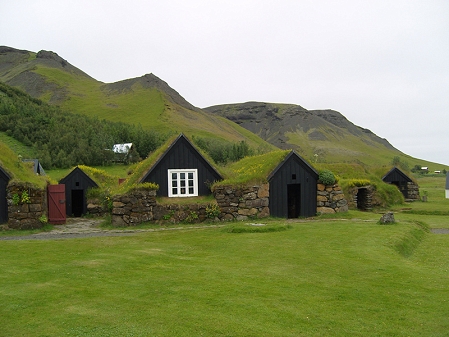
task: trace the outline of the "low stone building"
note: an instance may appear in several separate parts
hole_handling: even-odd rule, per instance
[[[386,174],[382,178],[383,181],[387,183],[396,185],[403,195],[405,199],[411,201],[420,199],[419,190],[419,186],[409,177],[406,174],[396,167],[394,167]]]

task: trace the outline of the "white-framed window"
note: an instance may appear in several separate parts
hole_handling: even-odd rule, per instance
[[[183,197],[198,196],[198,178],[197,169],[168,169],[168,193],[169,197]]]

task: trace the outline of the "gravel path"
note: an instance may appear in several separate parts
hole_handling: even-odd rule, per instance
[[[224,224],[203,226],[205,225],[174,227],[169,228],[165,227],[148,229],[135,229],[131,228],[125,229],[104,229],[100,227],[100,223],[104,220],[100,219],[72,218],[68,218],[66,224],[60,225],[54,225],[54,228],[50,231],[27,235],[0,236],[0,241],[9,240],[43,240],[60,239],[81,238],[92,237],[115,236],[129,236],[144,232],[151,232],[169,230],[196,229],[218,227],[224,226]],[[429,231],[434,234],[449,234],[449,229],[445,228],[433,228]]]
[[[104,229],[99,227],[100,223],[104,220],[100,219],[72,218],[68,218],[66,224],[60,225],[54,225],[54,228],[50,231],[27,235],[16,235],[0,237],[0,241],[3,240],[44,240],[59,239],[82,238],[91,237],[114,236],[129,236],[137,234],[135,233],[147,232],[151,232],[169,230],[196,229],[217,227],[221,227],[224,225],[191,226],[187,226],[167,228],[166,227],[147,229]]]

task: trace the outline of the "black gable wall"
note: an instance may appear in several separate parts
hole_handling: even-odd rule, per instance
[[[294,188],[298,189],[299,194],[299,207],[298,216],[303,217],[307,217],[316,215],[317,209],[317,186],[318,174],[311,169],[301,158],[293,152],[282,165],[276,171],[269,180],[270,188],[269,195],[270,211],[270,215],[276,217],[289,218],[289,199],[288,194],[289,185],[293,185]]]
[[[8,218],[7,194],[7,186],[10,179],[10,178],[0,167],[0,224],[3,223],[7,222]]]
[[[393,183],[399,183],[403,184],[408,182],[412,182],[411,178],[407,176],[407,175],[397,168],[394,168],[388,172],[382,179],[384,182]]]
[[[198,169],[198,195],[207,195],[211,194],[210,185],[215,181],[223,179],[204,158],[192,145],[184,136],[180,136],[177,140],[167,152],[163,155],[161,159],[149,172],[143,179],[142,182],[151,182],[159,184],[158,196],[168,196],[168,169]]]
[[[61,179],[60,184],[65,184],[66,204],[66,212],[67,216],[80,216],[87,213],[87,192],[88,188],[98,187],[98,185],[79,168],[77,166],[72,172],[68,174],[65,178]]]

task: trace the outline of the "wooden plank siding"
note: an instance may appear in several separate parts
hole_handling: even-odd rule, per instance
[[[382,179],[383,181],[387,183],[396,185],[406,199],[408,196],[408,183],[412,182],[411,178],[409,177],[399,169],[397,167],[393,167]]]
[[[215,181],[222,180],[221,176],[211,165],[198,151],[185,136],[181,134],[155,164],[150,169],[142,179],[141,182],[150,182],[159,184],[158,196],[168,197],[168,169],[198,169],[198,195],[202,196],[211,194],[210,185]]]
[[[288,185],[293,184],[300,184],[300,205],[299,216],[303,217],[307,217],[316,215],[317,205],[317,187],[318,173],[297,154],[293,150],[286,158],[270,175],[268,179],[270,184],[269,199],[270,215],[276,217],[288,218]]]
[[[7,186],[10,179],[10,177],[0,166],[0,224],[2,223],[6,223],[8,219],[8,214],[7,195]]]
[[[65,177],[58,182],[65,185],[66,205],[66,210],[67,216],[80,216],[87,213],[87,189],[89,188],[98,187],[98,185],[78,167],[76,167]]]
[[[395,167],[389,171],[382,179],[383,181],[388,183],[392,183],[396,182],[401,184],[409,182],[412,182],[412,179],[409,177],[399,169]]]

